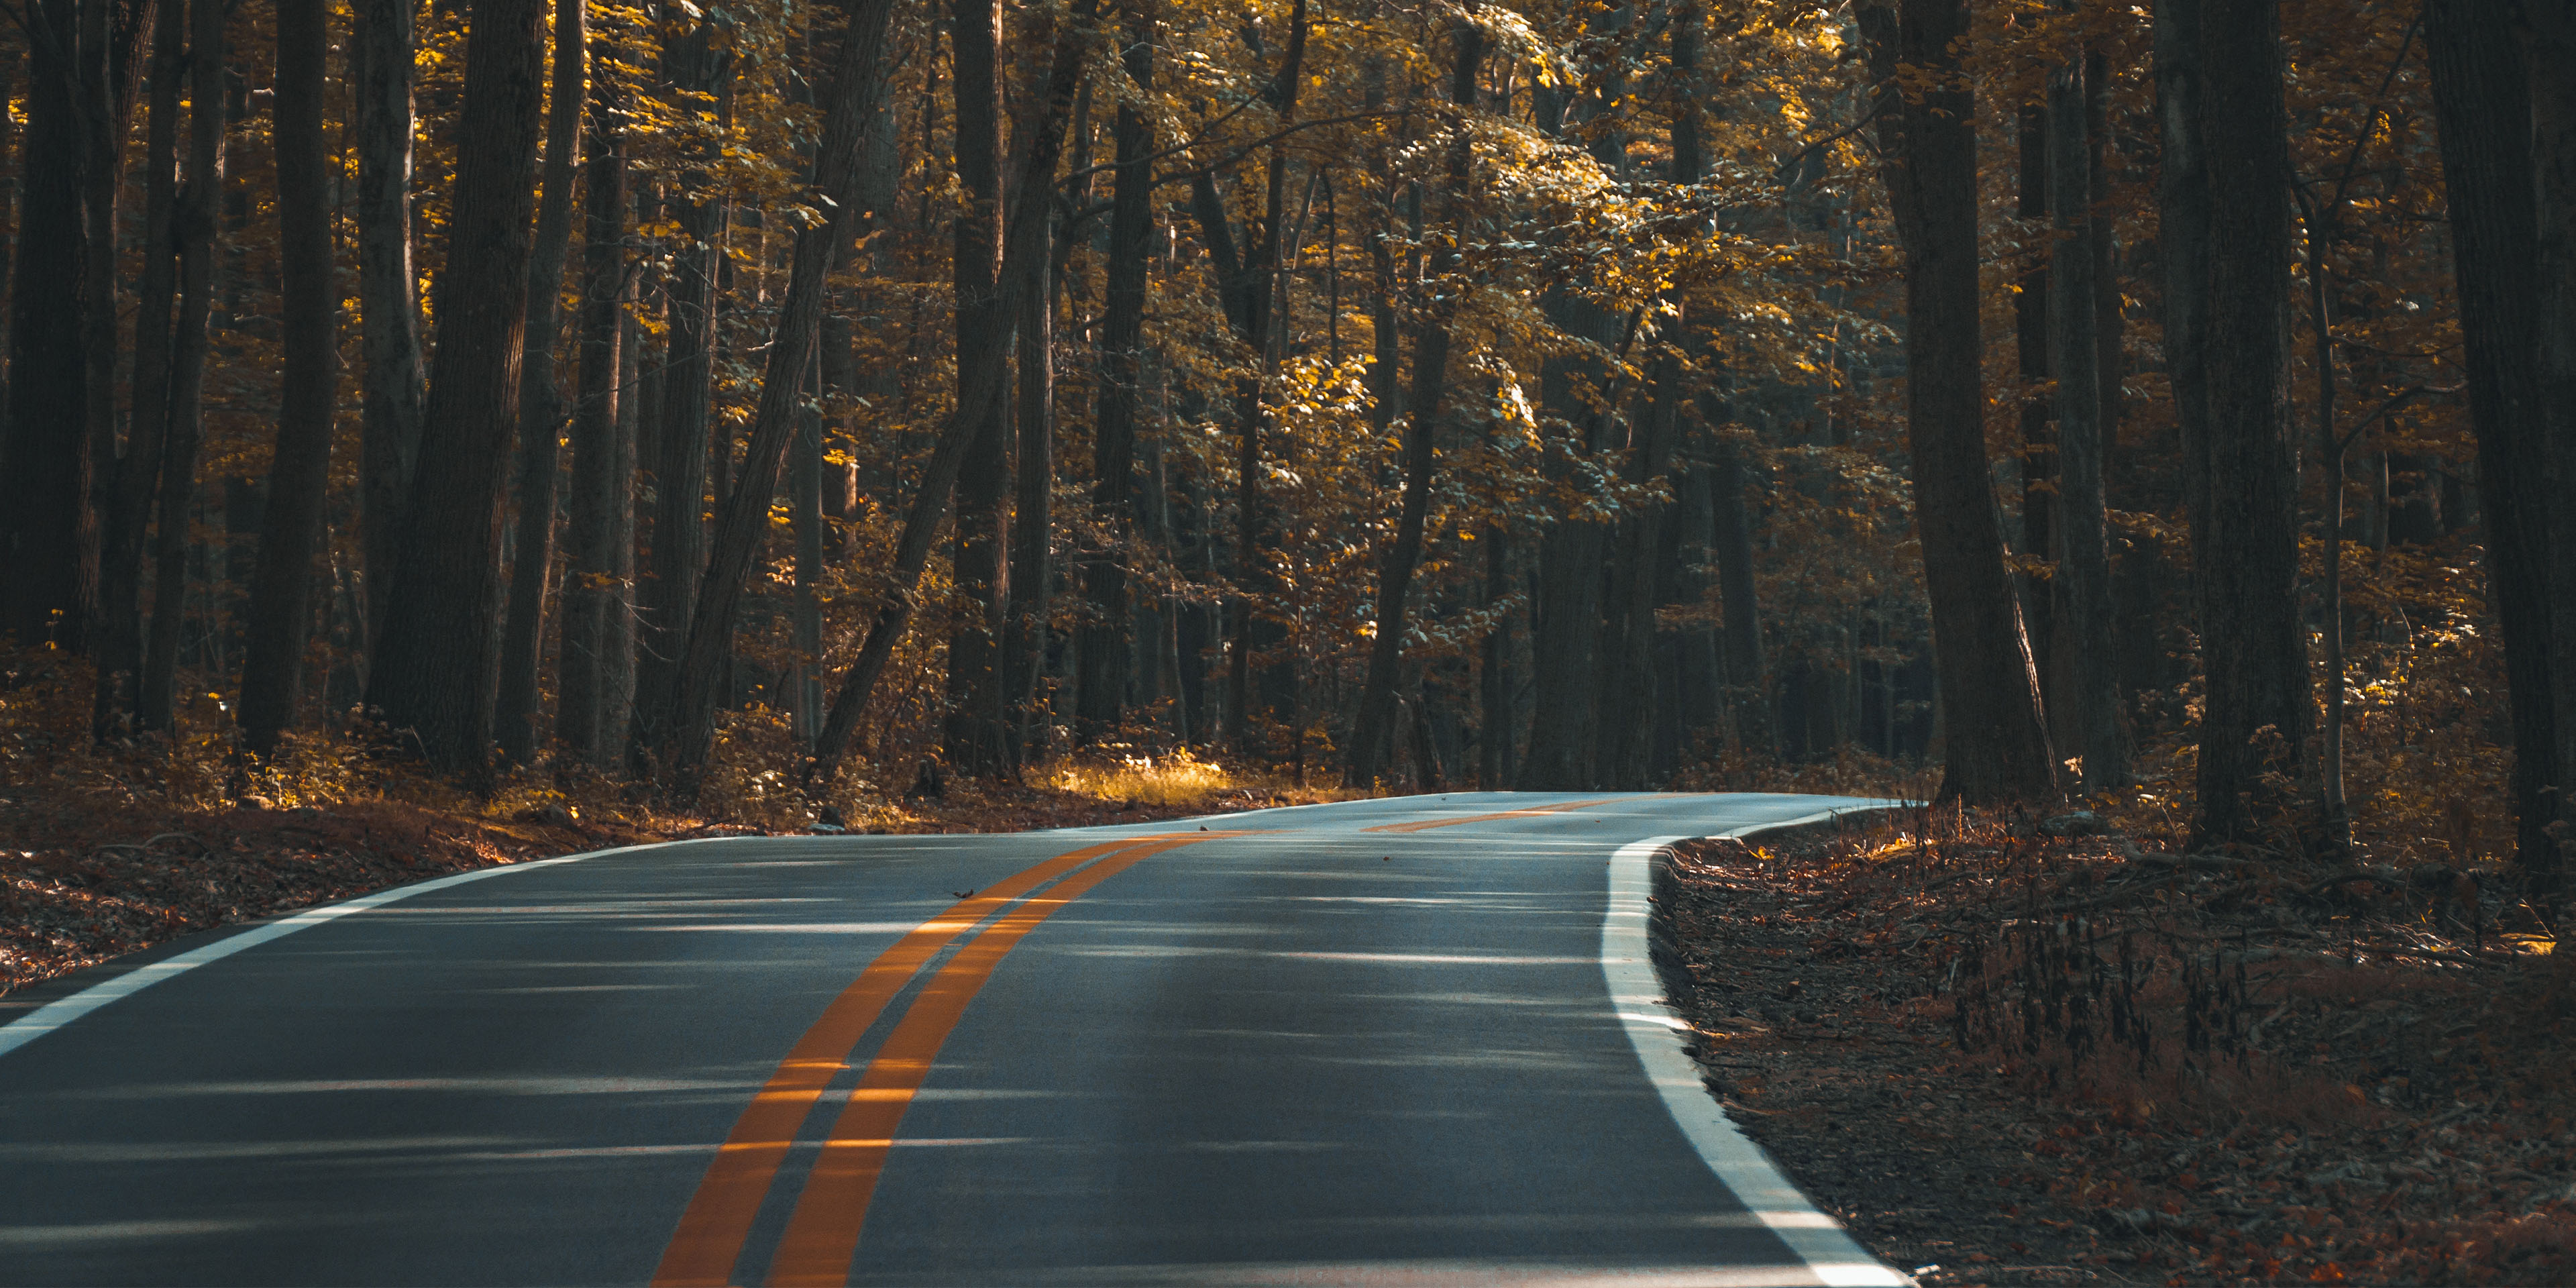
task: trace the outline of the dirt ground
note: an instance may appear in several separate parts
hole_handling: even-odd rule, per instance
[[[2231,856],[2154,854],[2117,835],[2061,840],[2042,831],[1905,814],[1879,832],[1686,845],[1659,894],[1666,977],[1698,1031],[1694,1053],[1731,1116],[1874,1253],[1927,1284],[2576,1283],[2576,1084],[2567,1075],[2576,975],[2538,934],[2507,935],[2521,910],[2475,873],[2300,869]]]

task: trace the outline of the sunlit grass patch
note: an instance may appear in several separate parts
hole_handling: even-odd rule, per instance
[[[1213,803],[1219,794],[1256,785],[1242,779],[1217,762],[1200,759],[1185,747],[1159,756],[1148,753],[1117,755],[1102,759],[1065,759],[1057,762],[1037,775],[1040,786],[1066,793],[1157,806],[1192,806]]]

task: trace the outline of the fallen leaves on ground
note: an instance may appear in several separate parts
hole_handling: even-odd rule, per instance
[[[2567,1080],[2576,972],[2535,937],[2503,938],[2493,928],[2514,910],[2458,873],[2411,872],[2369,881],[2245,859],[2144,853],[2124,837],[2052,838],[2035,828],[1960,827],[1944,838],[1926,815],[1910,831],[1687,845],[1660,894],[1668,980],[1698,1031],[1692,1050],[1734,1119],[1874,1252],[1929,1284],[2576,1283],[2576,1087]]]

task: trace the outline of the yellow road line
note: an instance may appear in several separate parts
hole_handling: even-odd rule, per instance
[[[804,1034],[741,1116],[711,1164],[677,1226],[652,1282],[657,1286],[726,1285],[759,1208],[797,1132],[827,1084],[845,1066],[851,1050],[892,999],[928,961],[971,927],[1033,888],[1103,855],[1158,839],[1132,837],[1074,850],[1012,876],[915,928],[871,963]],[[1233,833],[1191,834],[1197,839]]]
[[[902,1118],[929,1073],[942,1045],[1005,955],[1036,925],[1094,886],[1151,855],[1199,841],[1245,833],[1211,832],[1162,837],[1101,860],[1017,907],[972,940],[928,982],[863,1073],[857,1088],[838,1118],[804,1186],[772,1263],[767,1283],[772,1286],[843,1285],[847,1280],[871,1199]]]
[[[1411,821],[1363,828],[1362,832],[1407,833],[1487,821],[1547,815],[1616,802],[1617,798],[1574,802],[1453,818]]]

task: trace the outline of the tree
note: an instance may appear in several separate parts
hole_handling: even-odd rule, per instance
[[[2057,511],[2054,615],[2069,645],[2068,690],[2055,696],[2071,709],[2060,714],[2059,727],[2071,732],[2083,758],[2082,785],[2096,794],[2125,786],[2129,778],[2127,738],[2119,707],[2117,660],[2105,526],[2104,463],[2108,438],[2103,383],[2116,378],[2102,369],[2097,294],[2109,285],[2097,281],[2091,191],[2094,151],[2089,135],[2086,60],[2080,53],[2068,58],[2050,77],[2047,100],[2047,175],[2055,234],[2047,280],[2050,367],[2055,377]]]
[[[412,221],[414,142],[414,6],[406,0],[357,0],[352,6],[351,72],[358,157],[354,219],[358,260],[357,288],[362,335],[361,497],[368,639],[378,636],[391,596],[391,578],[399,560],[402,504],[408,492],[419,447],[424,386],[418,282],[414,269]]]
[[[973,378],[960,377],[959,388],[969,391],[940,437],[907,512],[898,541],[889,587],[870,620],[861,649],[846,671],[803,779],[808,784],[829,779],[835,772],[896,643],[908,627],[920,578],[976,424],[1002,396],[1007,332],[994,331],[985,347],[958,355],[959,363]],[[1091,0],[1078,0],[1055,33],[1054,50],[1032,120],[1028,146],[1020,150],[1010,190],[1032,195],[1052,188],[1095,10]],[[1037,277],[1048,242],[1044,231],[1053,212],[1044,200],[1021,200],[1012,206],[1005,227],[995,306],[998,316],[1013,317]]]
[[[104,740],[139,715],[144,649],[140,596],[143,555],[156,485],[161,483],[170,410],[169,389],[178,243],[175,235],[179,85],[184,75],[186,10],[174,3],[156,13],[149,87],[149,133],[145,153],[146,204],[142,245],[144,260],[135,319],[135,354],[130,390],[131,428],[126,449],[117,456],[108,491],[102,547],[97,683],[92,720],[92,736]]]
[[[439,325],[415,479],[404,509],[402,552],[382,637],[375,642],[367,699],[391,728],[408,731],[430,764],[439,769],[487,773],[497,661],[494,651],[505,464],[517,416],[533,198],[531,182],[545,97],[543,0],[474,0],[468,36],[448,269],[441,277],[436,313]]]
[[[1965,28],[1962,0],[1901,0],[1899,7],[1863,10],[1873,72],[1884,84],[1902,73],[1927,87],[1890,93],[1877,108],[1885,184],[1904,253],[1906,284],[1907,437],[1914,471],[1915,501],[1948,739],[1941,796],[1979,805],[2044,799],[2055,794],[2053,763],[2032,660],[2005,567],[1983,443],[1979,334],[1973,98],[1958,78],[1956,44]]]
[[[1424,286],[1431,297],[1420,302],[1420,322],[1415,333],[1412,384],[1404,422],[1402,498],[1394,536],[1384,552],[1376,599],[1375,630],[1349,753],[1346,784],[1364,788],[1374,785],[1395,712],[1395,691],[1406,629],[1407,601],[1420,559],[1436,460],[1438,420],[1447,387],[1453,325],[1466,284],[1459,279],[1473,162],[1472,124],[1479,68],[1484,56],[1483,33],[1473,25],[1462,21],[1454,30],[1449,96],[1454,108],[1443,191],[1445,233],[1431,256]]]
[[[100,456],[113,457],[112,439],[90,388],[99,329],[92,315],[115,307],[95,292],[114,277],[91,261],[111,255],[92,240],[113,218],[89,208],[116,186],[95,181],[99,158],[87,120],[108,123],[120,96],[117,83],[150,5],[109,0],[38,0],[22,12],[36,34],[20,180],[23,186],[10,303],[8,408],[0,455],[0,631],[29,644],[49,639],[73,653],[84,652],[98,597],[98,515],[91,503]]]
[[[2558,503],[2549,507],[2550,602],[2556,607],[2576,603],[2576,507],[2566,501],[2576,484],[2576,89],[2568,72],[2576,57],[2576,16],[2566,5],[2530,0],[2521,7],[2521,39],[2531,106],[2531,168],[2535,200],[2538,327],[2533,337],[2535,405],[2544,418],[2544,485]],[[2576,629],[2553,630],[2550,640],[2560,820],[2576,827],[2576,799],[2571,799],[2567,767],[2576,764]],[[2535,883],[2547,889],[2557,881],[2559,856],[2554,856]]]
[[[606,769],[618,750],[608,734],[614,708],[625,698],[611,683],[625,611],[626,588],[620,575],[632,548],[620,539],[621,516],[630,516],[633,507],[629,402],[622,342],[629,290],[626,248],[627,170],[619,88],[603,65],[591,79],[585,164],[583,274],[578,316],[578,395],[572,418],[573,461],[556,738],[567,758]]]
[[[946,760],[956,771],[987,777],[1004,771],[1007,759],[1003,743],[999,632],[1009,593],[1004,547],[1004,509],[1011,479],[1004,402],[993,400],[973,433],[957,486],[954,567],[957,606],[948,638]],[[1008,348],[1015,318],[995,312],[1003,220],[1001,173],[1003,100],[999,63],[1004,12],[1000,0],[955,0],[951,26],[956,172],[965,198],[953,226],[952,282],[956,292],[955,329],[958,353],[986,347]],[[1035,192],[1022,199],[1046,200]]]
[[[679,655],[665,727],[670,730],[668,763],[684,796],[693,792],[713,737],[717,699],[737,609],[754,552],[765,530],[787,442],[796,431],[805,371],[818,339],[828,268],[853,229],[857,172],[863,140],[885,96],[881,57],[892,0],[854,0],[833,72],[805,223],[796,238],[792,271],[771,339],[761,393],[740,475],[719,516],[715,543]],[[1007,329],[993,336],[992,359],[1006,355]],[[988,367],[975,373],[986,387],[997,382],[999,372]]]
[[[1154,222],[1151,121],[1141,106],[1121,96],[1113,133],[1115,161],[1093,441],[1093,502],[1098,521],[1107,527],[1107,540],[1081,554],[1080,572],[1088,612],[1076,637],[1080,681],[1076,696],[1076,738],[1087,743],[1115,732],[1123,717],[1127,672],[1130,665],[1128,588],[1125,561],[1134,529],[1133,450],[1142,369],[1141,341]],[[1122,4],[1121,65],[1135,94],[1154,91],[1153,15],[1143,0]]]
[[[553,69],[541,202],[529,266],[526,339],[519,383],[518,525],[494,721],[503,755],[514,763],[531,763],[536,750],[541,658],[554,559],[563,400],[558,392],[554,352],[561,325],[562,288],[573,223],[575,176],[579,167],[585,90],[584,0],[556,0]]]
[[[179,260],[180,305],[172,343],[154,551],[153,607],[136,701],[137,723],[145,730],[169,731],[173,728],[178,659],[186,598],[188,522],[195,496],[195,474],[202,438],[203,389],[208,350],[218,232],[216,206],[223,179],[224,0],[189,0],[189,141],[184,185],[178,193],[174,220]]]
[[[311,613],[312,571],[324,528],[333,420],[339,375],[336,315],[340,292],[334,278],[328,164],[323,122],[329,36],[326,0],[279,0],[275,129],[278,174],[283,333],[279,420],[251,604],[239,713],[246,747],[262,756],[273,752],[280,734],[295,724]]]
[[[2289,162],[2278,7],[2274,0],[2234,0],[2202,9],[2199,56],[2204,96],[2201,132],[2209,179],[2206,458],[2185,463],[2206,475],[2206,507],[2193,539],[2212,553],[2202,570],[2201,638],[2206,685],[2199,758],[2197,835],[2209,842],[2247,838],[2258,828],[2279,823],[2304,775],[2312,701],[2298,616],[2296,523],[2297,468],[2283,376],[2289,267]]]

